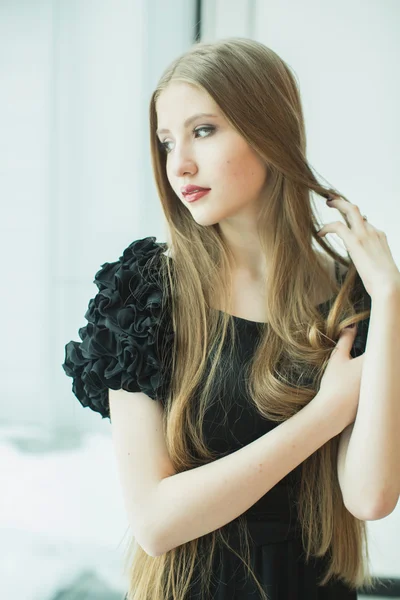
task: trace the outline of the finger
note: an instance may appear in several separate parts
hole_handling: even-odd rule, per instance
[[[341,332],[339,338],[339,340],[344,339],[350,339],[356,335],[357,329],[357,324],[353,324],[355,325],[345,327]]]
[[[327,201],[327,206],[338,209],[344,217],[347,225],[356,235],[362,234],[365,230],[367,221],[365,221],[358,206],[354,204],[349,201],[338,196],[330,200]]]
[[[353,243],[354,238],[353,233],[343,222],[338,221],[336,222],[329,223],[322,227],[317,234],[320,237],[322,237],[328,233],[336,233],[342,240],[347,250],[351,250]]]
[[[357,330],[356,324],[354,327],[347,327],[342,330],[340,334],[337,342],[335,347],[332,352],[332,354],[338,349],[342,352],[350,353],[351,349],[353,345]]]

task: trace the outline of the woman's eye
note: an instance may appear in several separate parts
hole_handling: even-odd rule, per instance
[[[195,129],[191,132],[195,134],[201,131],[205,131],[209,133],[210,132],[214,130],[216,128],[213,126],[202,126]],[[159,145],[162,151],[166,152],[164,153],[169,153],[170,149],[167,145],[171,143],[166,141],[167,142],[159,142]],[[208,137],[208,134],[207,136],[204,137]]]

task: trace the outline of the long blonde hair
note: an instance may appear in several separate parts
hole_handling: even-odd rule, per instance
[[[218,224],[207,227],[199,226],[174,193],[166,174],[166,156],[158,142],[156,104],[158,96],[173,81],[185,82],[204,90],[213,98],[231,124],[266,163],[270,183],[270,195],[259,218],[259,237],[271,272],[265,291],[268,327],[264,328],[249,371],[248,392],[255,407],[263,417],[280,424],[305,406],[317,393],[324,370],[342,329],[369,316],[369,309],[356,312],[354,292],[358,275],[349,255],[342,257],[326,240],[315,235],[321,226],[313,209],[311,191],[324,198],[339,192],[318,182],[306,160],[306,136],[299,89],[289,66],[272,50],[259,42],[244,38],[229,38],[210,43],[198,42],[175,60],[163,73],[150,101],[150,135],[152,163],[159,196],[166,220],[173,260],[160,261],[160,277],[171,289],[170,307],[175,335],[171,363],[171,384],[168,398],[164,399],[164,432],[169,453],[176,472],[188,470],[216,459],[202,438],[202,422],[210,402],[216,370],[227,335],[231,333],[231,353],[235,352],[233,319],[230,314],[232,257],[220,234]],[[329,556],[329,566],[320,584],[324,586],[332,577],[338,577],[351,588],[372,587],[373,581],[369,569],[366,525],[351,514],[344,505],[337,475],[338,435],[303,462],[298,501],[302,538],[307,558]],[[126,558],[129,580],[128,600],[184,600],[192,575],[199,572],[206,599],[215,552],[222,545],[231,548],[222,528],[153,558],[131,539]],[[332,281],[313,247],[313,242],[348,269],[341,285]],[[260,591],[260,598],[268,599],[249,563],[249,541],[245,518],[239,517],[240,544],[239,556]],[[313,295],[320,284],[332,290],[334,300],[325,316],[313,305]],[[195,415],[191,409],[191,400],[196,392],[200,396]],[[221,298],[221,310],[211,310],[215,298]],[[206,370],[207,356],[215,355],[210,372]],[[311,385],[305,385],[299,374],[311,375]],[[272,224],[273,235],[266,236],[267,224]]]

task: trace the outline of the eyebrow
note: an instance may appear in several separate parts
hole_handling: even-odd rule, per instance
[[[203,117],[216,117],[218,116],[213,114],[207,113],[198,113],[188,118],[184,123],[184,127],[187,128],[189,124],[190,124],[195,120],[198,118]],[[164,133],[169,132],[169,130],[164,128],[162,129],[157,129],[156,134]]]

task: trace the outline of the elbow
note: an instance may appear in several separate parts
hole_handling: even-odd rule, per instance
[[[371,518],[368,520],[379,520],[384,518],[390,515],[395,509],[399,499],[398,493],[395,493],[393,489],[387,489],[382,491],[380,495],[377,499],[374,508],[371,512]]]
[[[158,487],[154,501],[148,503],[148,509],[146,517],[143,521],[142,526],[141,535],[144,545],[140,544],[141,546],[149,556],[156,557],[160,556],[173,549],[179,545],[174,544],[173,539],[173,532],[177,532],[179,526],[175,521],[174,513],[166,508],[165,495],[162,495]],[[164,498],[162,502],[158,501],[160,497]],[[160,483],[166,479],[165,477]],[[145,514],[143,510],[141,514]]]
[[[151,555],[156,557],[160,556],[173,549],[170,544],[170,536],[164,533],[163,535],[154,536],[151,544],[149,544],[151,549],[152,553]]]
[[[397,504],[399,497],[393,502],[390,495],[386,493],[381,495],[382,496],[369,506],[365,504],[363,507],[355,506],[348,502],[344,502],[347,510],[355,517],[359,520],[368,521],[374,521],[383,519],[391,514],[394,510]]]
[[[378,515],[377,511],[366,510],[364,506],[360,511],[360,507],[355,507],[357,508],[352,507],[345,503],[346,508],[350,514],[351,514],[357,519],[361,521],[372,521],[381,519],[383,516]]]
[[[154,545],[150,545],[148,549],[144,551],[150,556],[153,557],[158,557],[165,553],[163,552],[158,551],[158,548]]]
[[[393,512],[397,505],[399,498],[398,494],[394,499],[391,494],[387,493],[384,496],[382,501],[376,506],[375,511],[372,512],[372,518],[369,520],[379,520],[384,518],[388,516]]]
[[[147,537],[146,535],[147,544],[147,548],[146,552],[151,556],[156,557],[160,556],[167,552],[170,549],[167,544],[167,540],[169,539],[169,536],[161,535],[159,527],[155,528],[153,522],[153,527],[150,526],[147,531]]]
[[[159,551],[159,546],[157,541],[154,536],[145,533],[141,533],[135,537],[137,543],[148,556],[155,557],[159,556],[163,553]]]
[[[145,501],[139,505],[136,505],[129,513],[131,529],[136,541],[146,554],[152,557],[158,557],[165,552],[160,550],[161,531],[163,528],[165,510],[164,503],[159,501],[159,489],[156,487],[153,494],[147,495]]]
[[[148,519],[143,517],[143,511],[136,511],[130,520],[131,529],[134,538],[137,543],[148,556],[155,557],[159,556],[163,553],[159,551],[159,544],[158,523],[154,517],[157,512],[153,512],[151,517]],[[137,517],[138,513],[142,515],[139,522]]]
[[[166,501],[166,496],[161,493],[160,494],[163,499],[162,504],[161,502],[162,509],[153,509],[151,512],[152,515],[158,515],[158,518],[148,519],[147,522],[147,533],[146,537],[148,541],[149,554],[152,556],[157,557],[162,555],[169,551],[173,550],[177,546],[173,541],[173,533],[179,531],[179,523],[176,522],[176,516],[174,511],[168,510],[168,505]],[[152,505],[155,506],[160,506],[160,502]],[[166,478],[160,481],[161,484]]]

